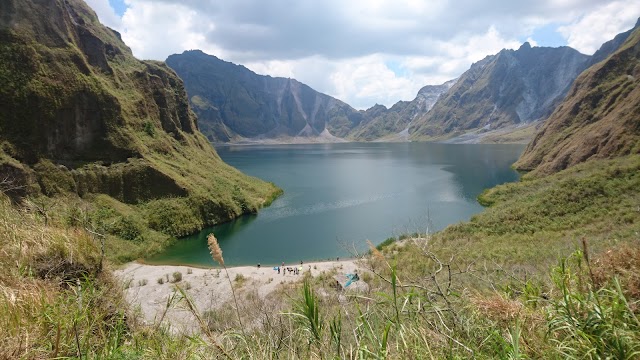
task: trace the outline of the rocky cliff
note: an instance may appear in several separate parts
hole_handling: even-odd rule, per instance
[[[244,139],[280,139],[285,141],[289,138],[300,137],[322,137],[329,141],[333,136],[342,138],[347,136],[350,130],[362,119],[357,111],[339,100],[318,92],[294,79],[281,78],[259,75],[242,66],[221,60],[216,57],[195,50],[169,56],[166,62],[184,81],[194,110],[198,115],[203,133],[213,142],[240,141]]]
[[[130,204],[146,203],[169,197],[185,198],[184,207],[200,226],[220,222],[249,211],[254,211],[278,191],[275,187],[245,176],[222,162],[204,136],[198,131],[196,118],[190,109],[182,81],[163,62],[141,61],[134,58],[118,33],[100,24],[94,12],[81,0],[5,0],[0,3],[0,137],[0,170],[3,177],[19,185],[19,196],[40,192],[49,195],[68,192],[79,194],[103,193]]]
[[[415,140],[444,139],[480,129],[490,130],[516,124],[523,124],[546,118],[565,95],[574,79],[587,67],[590,57],[568,47],[553,48],[531,47],[529,43],[525,43],[517,50],[503,50],[472,65],[470,69],[460,76],[456,83],[447,93],[442,95],[430,111],[413,121],[409,129],[410,137]]]
[[[350,133],[351,138],[357,140],[371,140],[388,139],[407,140],[407,130],[413,121],[425,115],[434,105],[440,96],[447,91],[454,85],[456,80],[452,80],[440,85],[427,85],[420,89],[415,99],[411,101],[400,101],[388,109],[381,105],[377,105],[367,110],[362,113],[362,119],[359,123]]]
[[[567,96],[548,119],[529,145],[515,166],[520,170],[533,171],[535,175],[552,173],[591,159],[616,157],[634,153],[640,153],[640,29],[637,25],[631,33],[623,35],[626,39],[619,48],[606,58],[587,69],[576,79]],[[610,43],[605,44],[608,48]]]

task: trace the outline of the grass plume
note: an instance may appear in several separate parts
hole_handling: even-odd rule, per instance
[[[207,240],[210,252],[213,259],[217,262],[225,269],[225,273],[229,283],[232,293],[234,301],[239,324],[241,330],[244,335],[244,327],[241,319],[240,310],[234,288],[233,284],[227,269],[224,263],[223,253],[215,236],[212,232],[208,236]]]

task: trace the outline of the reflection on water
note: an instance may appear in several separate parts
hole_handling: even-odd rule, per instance
[[[154,263],[213,265],[206,247],[206,236],[213,231],[220,242],[226,264],[276,264],[283,261],[296,262],[301,260],[324,259],[349,255],[348,249],[365,250],[367,238],[375,243],[400,233],[441,229],[450,224],[466,220],[482,209],[475,200],[481,191],[501,183],[517,180],[517,173],[510,168],[524,147],[520,145],[489,145],[410,143],[348,143],[338,144],[252,146],[232,146],[219,148],[218,152],[225,161],[246,173],[275,183],[286,192],[269,207],[260,211],[259,215],[245,216],[232,222],[207,229],[197,234],[181,240],[172,248],[148,261]]]

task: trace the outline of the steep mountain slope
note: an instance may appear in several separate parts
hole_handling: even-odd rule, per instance
[[[636,29],[640,27],[640,17],[634,27],[626,32],[621,33],[617,35],[611,40],[604,43],[592,56],[589,62],[589,66],[593,65],[599,62],[604,60],[620,48],[632,33]]]
[[[562,98],[577,75],[586,67],[590,57],[582,54],[568,47],[555,48],[531,47],[529,43],[525,43],[517,50],[503,50],[476,63],[460,77],[454,86],[440,98],[429,112],[414,121],[409,129],[410,137],[415,140],[423,140],[449,138],[477,129],[495,129],[515,124],[529,123],[547,117]]]
[[[272,139],[298,137],[313,137],[322,136],[326,140],[331,140],[332,136],[343,137],[359,122],[361,117],[356,110],[344,103],[327,95],[320,93],[293,79],[280,78],[258,75],[242,66],[223,61],[211,55],[195,50],[169,56],[166,61],[184,81],[194,110],[199,116],[202,131],[212,142],[226,142],[231,140],[252,139]]]
[[[413,120],[425,115],[433,106],[441,95],[447,91],[454,85],[456,80],[452,80],[440,85],[427,85],[420,89],[415,99],[411,101],[400,101],[394,105],[389,109],[381,105],[377,105],[367,110],[362,114],[363,118],[357,127],[352,130],[349,137],[356,140],[374,140],[382,138],[386,136],[399,134],[407,129]]]
[[[552,173],[591,159],[616,157],[628,154],[640,153],[640,28],[636,27],[619,49],[602,62],[597,63],[582,73],[574,83],[566,98],[557,108],[531,142],[515,166],[519,169],[529,171],[534,170],[536,175]]]
[[[150,215],[162,213],[166,221],[159,221],[154,227],[173,235],[182,235],[205,225],[228,220],[245,212],[255,211],[278,192],[274,186],[246,176],[222,162],[204,136],[198,131],[195,117],[189,107],[182,81],[164,63],[136,60],[117,32],[101,25],[93,11],[81,0],[5,0],[0,3],[0,155],[0,176],[15,184],[14,196],[42,193],[50,196],[73,193],[87,197],[97,193],[106,194],[124,203],[144,205]],[[161,200],[168,197],[176,198],[172,203]]]

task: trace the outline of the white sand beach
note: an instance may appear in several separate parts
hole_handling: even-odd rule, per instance
[[[231,288],[224,269],[218,268],[205,269],[185,266],[150,265],[133,262],[113,272],[125,285],[126,299],[135,311],[139,311],[144,322],[148,324],[157,324],[161,321],[175,332],[191,333],[198,330],[197,320],[185,306],[179,303],[167,308],[167,302],[176,292],[176,286],[180,286],[191,297],[199,312],[219,309],[232,300]],[[226,268],[234,285],[237,297],[242,300],[250,296],[264,302],[273,293],[282,287],[291,286],[302,281],[305,273],[309,273],[314,277],[322,275],[328,277],[327,284],[339,281],[343,287],[348,280],[344,274],[357,272],[361,274],[367,270],[359,264],[359,260],[346,260],[302,263],[303,271],[298,275],[289,272],[279,273],[270,266],[243,266]],[[350,284],[349,289],[361,289],[368,286],[362,280]],[[181,273],[182,280],[175,281],[173,273]],[[301,267],[297,264],[285,264],[285,267]]]

